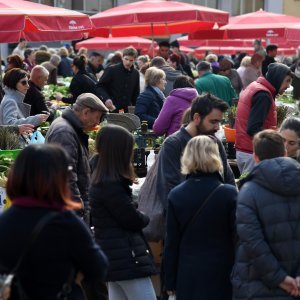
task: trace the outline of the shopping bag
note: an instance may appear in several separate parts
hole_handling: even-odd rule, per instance
[[[34,131],[31,136],[29,144],[41,144],[45,143],[45,139],[43,135],[42,135],[40,131]]]
[[[157,242],[164,239],[165,231],[165,222],[164,209],[161,202],[158,197],[157,192],[157,180],[158,162],[157,158],[154,163],[151,167],[141,188],[138,197],[138,209],[146,214],[150,219],[149,224],[142,230],[148,242]]]

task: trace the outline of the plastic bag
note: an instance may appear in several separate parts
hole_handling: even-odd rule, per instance
[[[34,131],[31,136],[29,144],[43,144],[45,143],[45,139],[43,135],[42,135],[40,131]]]

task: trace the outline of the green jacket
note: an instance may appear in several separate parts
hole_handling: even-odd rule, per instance
[[[237,96],[233,87],[230,81],[227,77],[219,75],[214,74],[210,72],[207,72],[197,79],[195,83],[196,88],[200,96],[203,93],[210,93],[216,96],[226,102],[231,106],[232,104],[232,99],[237,98]]]

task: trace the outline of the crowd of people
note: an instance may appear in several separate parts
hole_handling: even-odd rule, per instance
[[[20,291],[30,299],[65,299],[154,300],[158,297],[150,276],[160,273],[161,299],[195,300],[290,299],[300,296],[300,201],[300,120],[297,116],[286,118],[282,124],[278,124],[275,98],[293,84],[295,99],[299,99],[298,59],[290,66],[276,61],[277,45],[269,45],[265,50],[256,41],[256,53],[251,56],[221,57],[211,53],[199,61],[182,53],[178,42],[160,42],[157,56],[139,55],[136,49],[129,47],[105,60],[102,54],[81,49],[75,54],[70,44],[56,52],[43,46],[37,51],[27,47],[23,39],[8,59],[3,82],[3,98],[0,104],[0,127],[8,127],[21,135],[28,134],[47,119],[51,124],[43,144],[25,146],[10,170],[6,190],[13,205],[0,215],[0,227],[8,229],[0,231],[0,238],[5,247],[0,247],[0,274],[14,272],[19,284],[12,292]],[[149,242],[142,232],[152,221],[133,200],[131,186],[137,182],[132,160],[135,143],[134,135],[123,127],[109,124],[102,127],[95,138],[96,154],[90,155],[87,131],[101,123],[109,113],[127,113],[132,105],[136,115],[157,135],[165,135],[165,139],[144,183],[139,196],[148,199],[150,189],[161,208],[161,216],[165,225],[160,227],[163,244],[161,269],[155,264]],[[241,174],[246,175],[237,188],[235,177],[228,160],[224,143],[215,136],[227,111],[232,105],[237,105],[236,124],[236,161]],[[69,96],[56,95],[56,99],[71,104],[58,118],[55,112],[59,107],[46,100],[42,92],[46,83],[57,83],[57,76],[72,76]],[[36,227],[42,227],[33,238]]]

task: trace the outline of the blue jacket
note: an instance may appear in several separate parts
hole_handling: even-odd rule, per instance
[[[144,91],[138,96],[136,105],[135,110],[135,114],[139,117],[141,121],[146,121],[148,122],[148,126],[151,130],[155,120],[158,116],[161,109],[163,105],[163,99],[151,86],[147,86]]]
[[[278,286],[286,276],[296,277],[300,275],[300,178],[300,164],[291,158],[280,157],[263,161],[255,167],[238,195],[236,219],[237,223],[237,232],[239,239],[239,245],[236,256],[232,277],[234,299],[268,300],[273,299],[283,300],[294,299]]]

